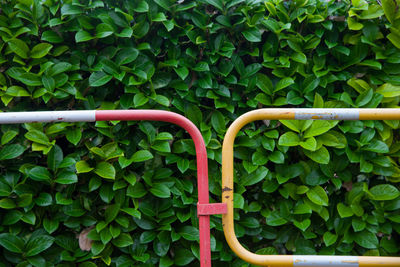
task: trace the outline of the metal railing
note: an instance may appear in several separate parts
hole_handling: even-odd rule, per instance
[[[213,214],[220,214],[226,212],[226,204],[222,203],[209,203],[208,170],[207,157],[207,153],[203,138],[197,127],[189,120],[183,116],[173,112],[158,110],[84,110],[82,111],[49,111],[27,112],[8,112],[0,113],[0,124],[32,123],[39,122],[84,122],[107,121],[137,121],[141,120],[170,122],[184,128],[190,135],[194,142],[196,151],[197,166],[198,201],[197,205],[199,221],[200,249],[200,263],[202,267],[211,267],[210,232],[210,220],[209,216]]]
[[[224,139],[222,151],[222,201],[227,204],[227,213],[222,215],[222,221],[225,237],[232,250],[241,258],[247,262],[258,265],[274,267],[304,266],[321,267],[343,267],[348,266],[372,267],[395,266],[400,267],[400,257],[380,257],[358,256],[333,256],[289,255],[259,255],[251,252],[244,248],[239,242],[235,234],[234,227],[234,208],[233,203],[234,199],[233,176],[234,178],[233,151],[234,141],[237,134],[246,124],[258,120],[307,120],[311,119],[316,120],[400,120],[400,109],[259,109],[244,114],[235,120],[227,131]]]
[[[241,258],[249,263],[273,267],[300,266],[320,267],[357,266],[363,267],[368,266],[395,266],[400,267],[400,257],[330,256],[284,255],[259,255],[246,250],[237,240],[234,229],[233,190],[233,146],[235,138],[240,129],[248,123],[258,120],[306,120],[310,119],[327,120],[400,120],[400,109],[260,109],[246,113],[235,120],[226,133],[223,144],[222,161],[222,203],[209,203],[208,174],[207,157],[206,148],[201,133],[191,121],[181,115],[172,112],[153,110],[102,110],[68,111],[18,112],[8,112],[0,113],[0,124],[8,124],[42,122],[63,122],[126,121],[133,121],[144,120],[169,122],[181,126],[190,134],[195,144],[197,162],[198,196],[197,210],[199,221],[200,267],[211,267],[210,230],[210,221],[209,216],[215,214],[221,214],[225,237],[232,250]]]

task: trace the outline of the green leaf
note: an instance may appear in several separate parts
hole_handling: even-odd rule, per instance
[[[188,266],[188,264],[192,262],[195,258],[190,250],[184,248],[180,248],[176,250],[174,258],[174,263],[178,266]],[[161,0],[156,0],[159,1]]]
[[[148,32],[150,28],[150,26],[148,22],[144,20],[140,22],[135,24],[132,28],[133,30],[133,36],[138,39],[139,39],[145,36]]]
[[[97,255],[101,253],[104,250],[105,246],[106,245],[101,242],[99,242],[97,241],[92,243],[91,252],[94,254],[92,255]]]
[[[53,200],[51,195],[47,193],[43,193],[43,192],[38,195],[40,196],[36,196],[34,200],[37,205],[40,206],[45,207],[43,206],[48,206],[52,204]]]
[[[165,184],[157,183],[158,184],[154,184],[152,188],[150,188],[150,192],[155,196],[161,198],[169,198],[171,193],[170,190]]]
[[[135,108],[142,106],[148,102],[149,101],[148,97],[146,97],[143,93],[139,93],[134,96],[134,107],[137,107]]]
[[[373,96],[373,90],[372,88],[364,92],[357,97],[356,102],[355,102],[358,107],[361,107],[369,103],[371,100]]]
[[[243,176],[242,178],[241,176],[240,183],[241,185],[246,186],[253,185],[261,181],[267,176],[269,171],[266,167],[262,166],[259,166],[256,171]]]
[[[117,238],[112,241],[113,244],[117,247],[126,247],[132,245],[134,243],[131,236],[127,233],[121,233]]]
[[[75,36],[75,40],[77,43],[81,42],[85,42],[93,39],[95,38],[91,36],[90,33],[87,32],[81,29],[81,30],[78,31]]]
[[[10,48],[13,52],[19,56],[24,59],[27,59],[28,57],[29,52],[29,48],[27,44],[23,41],[19,39],[12,39],[8,41],[8,44]]]
[[[168,153],[171,152],[171,149],[168,141],[155,141],[153,145],[150,147],[157,151],[162,152]]]
[[[270,95],[272,95],[274,90],[273,87],[273,85],[271,81],[268,77],[267,75],[261,73],[257,73],[257,84],[256,82],[257,87],[267,94]]]
[[[117,54],[115,58],[115,63],[118,65],[123,65],[128,64],[136,60],[140,52],[135,48],[131,47],[127,47],[129,48],[124,48],[120,50]]]
[[[55,90],[56,84],[54,78],[50,77],[46,76],[48,75],[43,75],[42,78],[42,82],[44,86],[49,92],[53,92],[54,88]]]
[[[396,11],[397,7],[396,6],[396,2],[392,0],[381,0],[381,4],[385,15],[388,20],[390,23],[394,23],[394,22],[396,15]]]
[[[290,129],[294,131],[299,133],[307,129],[312,123],[313,122],[308,120],[308,121],[290,120],[280,120],[281,123]]]
[[[356,218],[353,217],[352,222],[352,226],[355,232],[358,232],[364,230],[366,226],[366,221],[365,223],[362,219]]]
[[[5,209],[12,209],[16,208],[16,206],[15,202],[11,199],[7,198],[4,198],[0,200],[0,208]]]
[[[372,193],[373,199],[381,201],[396,199],[399,195],[400,197],[400,193],[398,189],[392,185],[388,184],[382,184],[374,186],[370,190],[371,195]]]
[[[2,222],[3,225],[12,225],[18,222],[23,216],[22,212],[21,212],[17,210],[12,210],[8,212],[7,212],[3,218],[4,218]]]
[[[25,135],[25,137],[29,140],[39,144],[48,145],[50,144],[49,138],[46,135],[46,134],[37,130],[31,129],[33,130],[29,130]]]
[[[31,86],[38,86],[42,85],[42,84],[41,80],[38,75],[31,73],[22,73],[17,79],[26,85]]]
[[[314,161],[321,164],[328,164],[330,160],[330,155],[328,151],[325,147],[322,146],[321,148],[315,151],[304,150],[305,155]]]
[[[199,240],[199,231],[196,227],[190,226],[185,226],[180,229],[179,234],[185,239],[191,241],[195,241]]]
[[[105,72],[111,75],[117,76],[119,73],[119,67],[112,61],[108,59],[105,58],[101,60],[102,67]]]
[[[397,34],[393,32],[389,34],[388,33],[387,37],[392,43],[395,46],[399,49],[400,49],[400,36]]]
[[[400,96],[400,86],[393,85],[389,83],[385,83],[376,89],[376,92],[381,94],[385,97],[395,97]]]
[[[185,79],[188,75],[189,74],[189,70],[185,67],[180,67],[182,68],[174,68],[175,71],[182,80],[186,80]]]
[[[134,8],[135,11],[141,13],[147,12],[149,9],[149,7],[146,1],[142,0],[141,0],[136,7],[137,8]]]
[[[223,1],[221,0],[205,0],[206,3],[215,7],[221,11],[223,11],[224,7]]]
[[[72,66],[70,63],[66,62],[60,62],[51,66],[47,72],[48,75],[51,76],[55,76],[61,73],[68,71]]]
[[[316,186],[306,192],[307,197],[314,203],[318,205],[327,206],[328,206],[328,197],[324,189],[320,186]]]
[[[372,233],[366,230],[363,230],[365,231],[355,233],[354,236],[354,241],[359,245],[365,248],[369,249],[373,249],[377,248],[379,243],[378,239],[375,234]]]
[[[153,158],[154,157],[150,151],[146,150],[142,150],[135,152],[132,157],[132,162],[141,162],[146,161]]]
[[[189,167],[190,163],[191,162],[187,159],[182,158],[177,161],[177,166],[181,173],[184,173]]]
[[[78,128],[69,129],[67,130],[66,137],[68,141],[76,146],[79,142],[81,140],[82,134],[81,129],[77,127]]]
[[[315,138],[313,137],[311,137],[305,140],[306,141],[301,141],[300,144],[300,146],[306,149],[311,151],[315,151],[317,147],[317,143]]]
[[[348,17],[347,19],[347,23],[350,30],[354,30],[356,31],[361,30],[364,26],[363,24],[358,22],[354,19],[352,17]]]
[[[105,23],[101,23],[96,26],[96,37],[99,38],[104,38],[109,36],[113,34],[114,32],[114,31],[113,27]]]
[[[292,60],[293,60],[300,63],[305,64],[307,63],[307,58],[305,54],[300,52],[297,52],[292,55],[291,56]]]
[[[57,173],[57,177],[55,180],[56,183],[63,184],[70,184],[77,183],[78,179],[76,174],[73,172],[63,169],[58,175]]]
[[[49,171],[45,168],[40,166],[37,166],[28,171],[28,176],[32,179],[38,181],[47,181],[51,179],[51,175]]]
[[[80,161],[78,162],[77,162],[75,166],[77,171],[77,173],[86,173],[91,171],[95,168],[90,167],[88,163],[85,161]]]
[[[157,234],[156,232],[150,231],[145,231],[147,232],[143,232],[140,236],[140,243],[144,244],[148,243],[152,241],[156,238]]]
[[[10,96],[19,97],[30,96],[30,93],[26,90],[23,88],[19,86],[12,86],[7,88],[6,94]]]
[[[377,4],[372,4],[368,6],[368,9],[362,11],[358,18],[366,20],[370,19],[374,19],[382,16],[383,14],[384,16],[384,12],[381,6]]]
[[[103,178],[110,179],[114,180],[115,178],[116,173],[115,169],[112,164],[108,163],[109,162],[102,161],[97,164],[95,170],[94,168],[94,172],[98,175]]]
[[[12,145],[7,145],[3,147],[0,151],[0,160],[4,160],[11,159],[15,158],[21,155],[25,150],[25,149],[22,145],[18,144],[10,144]]]
[[[250,42],[260,42],[261,40],[261,33],[259,29],[255,27],[253,27],[248,29],[243,32],[242,33],[245,38]]]
[[[39,235],[29,239],[25,247],[25,255],[28,257],[34,256],[44,251],[50,247],[51,247],[55,239],[56,238],[46,235]]]
[[[214,111],[211,117],[211,124],[217,133],[222,134],[225,132],[225,121],[224,117],[221,112],[220,113],[217,109],[216,111]]]
[[[51,43],[61,43],[65,40],[57,33],[49,30],[50,31],[47,31],[43,32],[42,37],[41,35],[41,40],[50,42]]]
[[[258,63],[254,63],[247,66],[246,65],[245,72],[242,78],[245,79],[251,77],[257,73],[262,67],[262,65]]]
[[[316,120],[312,122],[311,127],[308,128],[304,133],[304,138],[307,138],[320,135],[328,131],[332,128],[338,123],[334,121]]]
[[[294,220],[293,224],[298,228],[304,232],[311,224],[311,220],[310,219],[306,219],[300,222],[295,220]]]
[[[330,232],[325,232],[323,236],[323,240],[324,242],[327,247],[335,243],[338,237],[337,235],[333,234]]]
[[[50,220],[49,218],[45,217],[43,220],[43,228],[50,234],[51,234],[58,229],[59,225],[59,222],[56,220]]]
[[[378,153],[385,153],[389,152],[389,147],[383,142],[379,140],[373,139],[367,147],[363,147],[364,150],[370,151]]]
[[[309,75],[304,81],[303,86],[304,87],[303,91],[304,93],[308,93],[314,91],[318,86],[320,82],[320,80],[314,76],[313,75]]]
[[[278,144],[284,146],[297,146],[300,144],[300,140],[299,135],[293,132],[287,132],[282,135],[281,135],[279,139]]]
[[[293,84],[294,84],[294,80],[292,78],[288,77],[282,79],[276,84],[274,92],[280,91],[281,90]]]
[[[284,159],[284,154],[280,151],[273,151],[268,157],[269,160],[277,164],[281,164],[284,163],[285,157]]]
[[[337,205],[337,209],[341,218],[344,218],[353,216],[354,213],[353,212],[351,208],[347,206],[342,203],[338,203]]]
[[[65,3],[66,4],[63,4],[60,11],[62,16],[73,15],[77,15],[82,13],[83,12],[82,7],[81,7],[78,5],[69,4]]]
[[[53,45],[46,43],[42,43],[35,45],[32,49],[30,53],[30,57],[33,58],[41,58],[45,56],[49,53],[53,46]]]
[[[279,213],[275,211],[273,211],[266,217],[266,221],[267,225],[274,226],[279,226],[287,223],[287,220],[281,217]]]
[[[109,82],[112,78],[112,75],[109,75],[101,71],[97,71],[97,72],[92,73],[89,78],[89,85],[93,87],[98,87],[104,85]]]
[[[18,132],[13,130],[9,130],[7,131],[2,135],[1,140],[1,145],[5,145],[6,144],[16,137],[18,134]],[[1,150],[0,153],[1,155]]]
[[[113,221],[117,216],[119,212],[120,208],[120,206],[116,204],[115,204],[107,207],[105,211],[105,221],[107,224]]]
[[[15,235],[14,235],[7,233],[4,233],[0,234],[0,245],[9,251],[16,253],[22,253],[24,249],[24,243],[23,239]]]

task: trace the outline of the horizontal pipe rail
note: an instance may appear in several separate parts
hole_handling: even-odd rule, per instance
[[[251,252],[244,248],[239,242],[235,234],[234,227],[234,216],[233,195],[234,197],[233,151],[234,141],[237,134],[246,124],[258,120],[306,120],[310,119],[323,120],[400,120],[400,109],[298,109],[281,109],[258,109],[244,114],[234,121],[227,131],[223,142],[222,153],[222,201],[227,204],[227,212],[222,215],[222,221],[225,237],[232,250],[241,258],[247,262],[258,265],[274,267],[283,267],[302,266],[323,267],[321,266],[334,267],[356,266],[363,267],[390,267],[400,267],[400,257],[375,257],[353,256],[319,256],[297,255],[259,255]]]
[[[144,120],[169,122],[177,125],[183,128],[189,133],[195,144],[197,164],[198,204],[207,206],[212,209],[213,204],[209,204],[208,174],[207,157],[207,153],[203,138],[199,130],[190,120],[179,114],[167,111],[157,110],[85,110],[83,111],[48,111],[26,112],[6,112],[0,113],[0,124],[32,123],[39,122],[82,122],[109,121],[113,120],[118,121],[133,121]],[[200,263],[202,267],[211,267],[210,235],[210,227],[209,214],[200,211],[204,213],[199,215],[200,251]]]

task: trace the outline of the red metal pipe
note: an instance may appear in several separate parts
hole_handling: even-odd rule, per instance
[[[190,120],[179,114],[167,111],[155,110],[96,110],[95,115],[96,121],[108,121],[112,120],[125,121],[140,120],[161,121],[173,123],[185,129],[189,133],[195,144],[197,163],[197,167],[198,204],[209,204],[208,174],[207,153],[203,137],[198,129]],[[211,267],[210,229],[210,222],[209,215],[204,215],[200,214],[199,216],[200,254],[200,267]]]

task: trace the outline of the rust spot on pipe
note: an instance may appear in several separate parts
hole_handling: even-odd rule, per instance
[[[340,262],[345,263],[358,263],[358,260],[343,260]]]
[[[320,119],[323,117],[320,115],[314,115],[313,114],[312,119]]]
[[[225,196],[226,199],[229,199],[230,196]]]
[[[58,120],[63,120],[63,118],[61,117],[59,117]]]
[[[226,186],[222,189],[222,192],[231,191],[232,191],[232,189]]]

